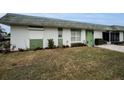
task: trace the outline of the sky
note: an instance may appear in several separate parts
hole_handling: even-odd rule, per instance
[[[114,25],[119,25],[124,26],[124,13],[18,13],[21,14],[28,15],[37,16],[46,17],[55,18],[69,20],[77,21],[81,22],[85,22],[99,24]],[[5,32],[10,32],[10,27],[2,25],[2,27],[7,31]],[[5,15],[4,13],[0,13],[0,17],[4,16]]]

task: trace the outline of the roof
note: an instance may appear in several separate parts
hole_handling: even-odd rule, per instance
[[[72,21],[65,20],[59,19],[50,18],[42,17],[31,16],[16,14],[9,13],[7,14],[0,19],[0,23],[7,25],[19,25],[34,26],[41,26],[52,27],[56,27],[71,28],[75,28],[84,29],[99,30],[119,30],[124,31],[124,27],[122,26],[114,26],[116,25],[111,26],[98,24],[87,23]]]

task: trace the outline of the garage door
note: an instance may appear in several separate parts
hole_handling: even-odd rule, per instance
[[[33,49],[39,48],[43,48],[43,39],[30,39],[30,48]]]

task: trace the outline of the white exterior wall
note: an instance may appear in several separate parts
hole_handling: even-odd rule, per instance
[[[14,46],[16,47],[15,50],[19,50],[17,49],[20,48],[25,49],[30,48],[30,39],[43,39],[43,48],[48,47],[48,39],[53,39],[54,41],[54,43],[57,47],[58,45],[58,28],[49,28],[51,27],[47,28],[49,27],[44,28],[44,31],[33,31],[28,29],[28,26],[11,26],[11,49],[13,45]],[[63,45],[67,45],[71,46],[71,29],[68,29],[64,28],[63,31],[63,36],[62,34],[63,38],[62,36],[63,40]],[[99,38],[101,38],[102,40],[103,36],[102,31],[94,31],[94,39]],[[86,32],[87,31],[83,30],[81,32],[81,41],[79,42],[83,43],[86,43]],[[120,32],[119,35],[120,33],[120,38],[119,36],[120,41],[124,41],[124,32]]]
[[[81,43],[87,44],[86,43],[86,32],[87,31],[83,30],[81,32]]]
[[[35,31],[28,29],[28,26],[12,26],[11,29],[11,42],[12,46],[16,46],[15,50],[19,50],[17,49],[20,48],[25,49],[30,48],[30,39],[43,39],[43,48],[44,48],[48,47],[48,39],[53,39],[54,41],[54,43],[57,47],[58,45],[58,28],[44,28],[44,30],[42,31]],[[64,28],[63,31],[63,36],[62,34],[63,38],[62,36],[63,40],[63,45],[67,45],[71,46],[71,29],[68,29]],[[83,30],[81,32],[81,42],[84,43],[86,42],[86,32],[87,31]]]
[[[29,30],[29,39],[43,39],[43,35],[44,31],[35,31]]]
[[[63,29],[63,38],[62,36],[63,40],[63,45],[66,45],[71,46],[71,30],[69,29]]]
[[[15,50],[19,50],[17,49],[20,48],[25,49],[30,48],[30,39],[43,39],[43,48],[48,47],[48,39],[53,39],[54,41],[54,43],[57,47],[58,45],[58,32],[57,28],[44,28],[44,31],[37,31],[29,30],[27,26],[12,26],[11,29],[11,44],[12,46],[16,46]]]
[[[14,45],[15,46],[15,50],[18,50],[18,48],[22,48],[25,49],[29,48],[29,34],[28,30],[26,26],[12,26],[11,29],[11,41],[10,39],[11,45],[11,49]]]
[[[44,28],[43,41],[43,48],[48,47],[48,39],[53,39],[54,41],[54,43],[57,47],[58,45],[58,29],[56,28]]]
[[[94,39],[100,38],[101,40],[103,37],[102,31],[94,31]]]
[[[120,32],[120,41],[124,41],[124,34],[123,36],[124,33],[122,32]]]

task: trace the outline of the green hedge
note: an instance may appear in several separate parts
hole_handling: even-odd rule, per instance
[[[106,42],[102,39],[95,39],[95,45],[99,45],[106,44]]]
[[[124,41],[120,41],[122,42],[118,41],[116,42],[110,42],[113,44],[119,45],[123,45],[124,43]]]
[[[77,47],[86,46],[84,43],[71,43],[71,47]]]
[[[48,48],[52,49],[55,48],[54,42],[53,39],[48,39]]]

